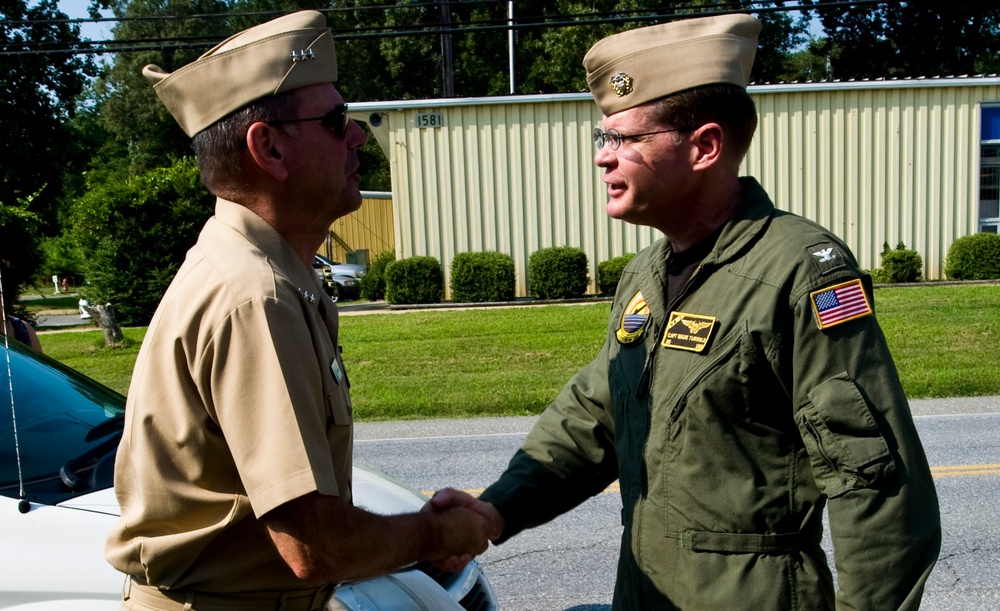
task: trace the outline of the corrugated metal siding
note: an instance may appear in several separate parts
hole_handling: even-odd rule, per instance
[[[569,101],[555,103],[490,105],[405,110],[390,114],[395,154],[390,161],[396,207],[397,256],[430,255],[443,262],[447,285],[452,257],[461,252],[495,250],[511,255],[515,263],[518,296],[527,295],[527,266],[530,255],[538,249],[553,246],[576,246],[588,253],[592,291],[596,290],[597,263],[626,252],[636,252],[657,237],[653,230],[609,219],[604,212],[605,186],[593,162],[592,130],[601,117],[592,103]],[[444,128],[416,128],[415,117],[422,112],[445,112]]]
[[[942,279],[947,250],[954,238],[977,231],[979,101],[1000,98],[1000,88],[993,86],[976,87],[954,87],[830,90],[788,93],[774,92],[753,94],[761,118],[758,130],[742,170],[757,177],[779,207],[819,222],[847,241],[864,268],[879,267],[883,242],[893,248],[901,241],[922,255],[925,278]]]
[[[823,224],[846,241],[865,268],[879,267],[883,242],[893,247],[901,241],[922,255],[927,279],[941,279],[947,250],[954,239],[978,230],[979,103],[1000,99],[1000,87],[994,79],[986,84],[857,84],[750,88],[759,110],[760,123],[742,172],[757,177],[778,206]],[[515,258],[518,296],[527,295],[527,262],[532,252],[547,246],[577,246],[588,252],[592,291],[596,290],[597,263],[627,252],[637,252],[661,236],[653,230],[610,219],[605,214],[606,190],[593,160],[592,131],[601,118],[590,98],[572,94],[541,99],[411,101],[371,105],[382,113],[390,134],[389,155],[395,202],[395,234],[398,256],[431,255],[442,261],[447,282],[451,260],[458,252],[497,250]],[[418,128],[415,117],[428,111],[444,115],[444,127]]]
[[[362,250],[368,250],[370,260],[385,250],[395,249],[395,239],[393,225],[393,205],[391,194],[367,192],[363,194],[361,209],[332,223],[329,236],[320,252],[335,261],[344,262],[348,260],[347,252]]]

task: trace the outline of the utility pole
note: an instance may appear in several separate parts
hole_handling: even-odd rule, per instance
[[[450,0],[442,0],[440,3],[442,31],[441,39],[443,72],[443,90],[444,97],[449,98],[455,97],[454,86],[454,64],[452,46],[450,19]]]
[[[509,58],[509,92],[512,96],[515,92],[515,40],[514,19],[514,0],[508,0],[508,19],[509,31],[508,36]]]

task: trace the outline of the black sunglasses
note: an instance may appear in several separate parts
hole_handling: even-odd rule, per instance
[[[330,111],[322,116],[305,118],[269,121],[268,124],[273,124],[294,123],[312,121],[320,121],[323,127],[334,132],[337,137],[341,138],[345,138],[350,121],[347,116],[347,104],[343,103],[337,105]]]

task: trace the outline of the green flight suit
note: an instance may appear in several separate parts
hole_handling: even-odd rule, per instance
[[[940,548],[940,518],[934,484],[898,375],[873,312],[871,282],[841,241],[817,224],[776,209],[756,180],[744,178],[742,202],[673,304],[664,303],[670,246],[663,239],[638,254],[623,272],[614,302],[606,341],[597,358],[575,376],[541,417],[501,478],[480,496],[498,507],[508,524],[500,540],[556,517],[620,479],[624,526],[614,599],[616,610],[665,609],[730,610],[916,609]],[[839,588],[837,595],[821,544],[823,509],[828,505]],[[844,304],[854,298],[854,311],[827,310],[834,286]]]

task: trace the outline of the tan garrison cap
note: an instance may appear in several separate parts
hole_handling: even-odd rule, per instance
[[[583,60],[591,93],[602,113],[606,116],[694,87],[711,84],[728,83],[744,87],[748,85],[761,23],[749,15],[739,14],[691,19],[626,31],[600,40],[590,49]]]
[[[323,15],[315,11],[302,11],[278,18],[234,35],[207,52],[193,62],[169,74],[156,65],[146,65],[142,73],[152,84],[158,96],[188,136],[192,137],[222,118],[256,100],[306,86],[337,81],[337,69],[334,42]]]

